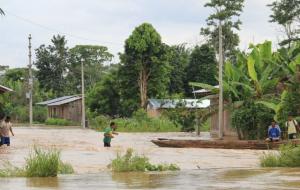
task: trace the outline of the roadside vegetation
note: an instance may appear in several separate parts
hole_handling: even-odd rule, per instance
[[[127,149],[126,153],[123,155],[117,154],[117,158],[114,159],[109,166],[112,170],[114,172],[136,172],[157,171],[176,171],[181,169],[175,164],[160,164],[156,165],[150,163],[148,158],[146,156],[142,156],[135,154],[134,153],[133,149]]]
[[[50,125],[63,126],[72,126],[79,125],[79,124],[65,119],[53,118],[48,118],[45,122],[46,125]]]
[[[20,168],[13,166],[11,163],[7,162],[4,164],[3,169],[0,169],[0,177],[54,177],[58,175],[59,174],[70,174],[74,173],[73,167],[70,164],[62,162],[60,158],[60,153],[58,150],[54,149],[46,150],[46,151],[36,147],[33,148],[33,149],[26,160],[26,163],[24,167]]]
[[[299,146],[289,145],[284,145],[280,147],[279,152],[275,152],[265,153],[260,159],[260,165],[263,167],[300,167],[300,148]]]

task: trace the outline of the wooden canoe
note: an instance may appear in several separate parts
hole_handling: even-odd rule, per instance
[[[280,145],[290,143],[294,145],[298,145],[300,144],[300,140],[292,140],[288,141],[286,140],[275,142],[270,142],[254,140],[188,140],[172,139],[168,139],[159,138],[159,139],[150,141],[152,142],[160,147],[184,148],[205,148],[226,149],[252,149],[263,150],[274,149],[278,149]]]

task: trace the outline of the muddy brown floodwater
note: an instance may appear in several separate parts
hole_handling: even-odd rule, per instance
[[[39,147],[46,148],[54,147],[61,150],[63,161],[71,163],[76,171],[75,175],[64,175],[54,178],[4,178],[0,179],[0,189],[10,189],[14,190],[35,189],[68,189],[72,190],[81,189],[89,190],[96,189],[210,189],[300,189],[300,169],[261,169],[259,166],[259,158],[265,151],[251,150],[198,149],[192,148],[160,148],[149,141],[158,137],[171,138],[194,139],[205,139],[209,138],[208,133],[202,133],[200,137],[190,133],[120,133],[117,137],[113,139],[111,148],[104,148],[102,142],[103,133],[96,132],[92,130],[75,128],[67,128],[19,127],[14,129],[16,137],[12,137],[12,147],[0,147],[0,166],[8,160],[14,165],[19,166],[23,166],[25,162],[24,159],[34,145]],[[127,173],[116,174],[109,171],[106,167],[118,152],[125,152],[127,148],[132,148],[138,153],[146,155],[154,163],[176,163],[182,169],[179,172]]]

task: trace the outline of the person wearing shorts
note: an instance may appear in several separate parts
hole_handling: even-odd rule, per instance
[[[3,122],[2,121],[0,129],[1,137],[1,141],[0,146],[4,145],[5,143],[8,146],[10,146],[10,132],[14,137],[14,134],[12,130],[12,125],[10,121],[10,117],[8,115]]]

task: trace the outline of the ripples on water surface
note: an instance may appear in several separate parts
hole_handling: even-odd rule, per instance
[[[251,189],[255,190],[262,189],[271,190],[300,189],[300,169],[276,169],[272,170],[268,169],[240,169],[231,170],[207,169],[205,170],[193,170],[174,172],[152,173],[116,173],[102,172],[98,174],[92,174],[65,176],[60,176],[56,178],[18,178],[0,179],[0,189],[11,190],[34,190],[38,189],[47,190],[76,190],[115,189],[187,189],[185,190],[194,189],[238,189]]]

